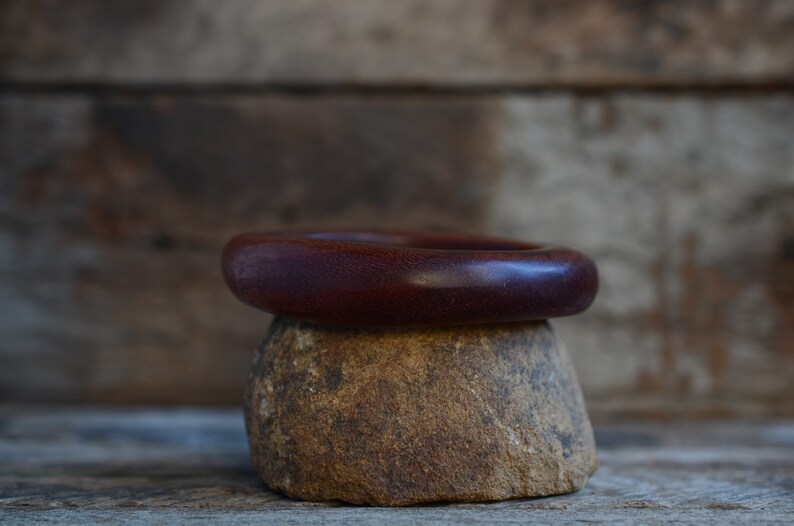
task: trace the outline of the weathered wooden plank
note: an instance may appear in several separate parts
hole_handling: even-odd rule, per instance
[[[584,490],[572,495],[477,505],[441,505],[399,509],[365,508],[293,501],[271,492],[256,479],[250,467],[240,410],[155,410],[117,411],[86,409],[51,409],[5,406],[0,411],[0,515],[5,523],[36,520],[163,522],[191,519],[243,521],[276,520],[280,522],[319,521],[363,523],[384,522],[485,522],[510,523],[529,520],[555,523],[618,520],[652,524],[673,519],[689,523],[715,522],[726,523],[781,521],[794,510],[794,428],[790,422],[764,423],[711,423],[614,425],[597,426],[601,465]]]
[[[648,413],[753,414],[789,414],[794,396],[794,224],[794,100],[791,96],[752,98],[615,96],[574,98],[554,95],[538,100],[514,96],[505,102],[506,118],[500,141],[505,166],[489,217],[492,229],[519,237],[545,239],[580,247],[597,259],[602,288],[593,308],[584,315],[556,323],[573,355],[590,405],[600,410]]]
[[[638,525],[638,526],[676,524],[696,526],[706,524],[741,526],[748,524],[788,524],[791,518],[784,512],[769,510],[676,511],[672,510],[618,509],[598,514],[556,509],[493,509],[486,516],[464,509],[426,507],[420,512],[380,508],[363,510],[359,508],[325,508],[300,511],[292,509],[259,511],[175,510],[104,510],[100,511],[65,509],[18,513],[0,511],[4,524],[54,523],[99,524],[176,524],[192,522],[259,526],[264,523],[291,524],[371,525],[400,525],[421,523],[434,525],[455,524],[536,524],[571,525],[592,523]]]
[[[430,227],[476,227],[482,220],[498,169],[491,145],[496,113],[493,102],[373,99],[362,102],[351,99],[260,98],[171,100],[158,98],[94,100],[79,97],[31,98],[5,97],[0,102],[0,309],[4,314],[0,320],[0,391],[4,398],[191,403],[239,403],[254,345],[264,334],[269,318],[237,303],[227,291],[220,273],[219,255],[224,242],[241,231],[306,225]]]
[[[791,246],[794,235],[794,96],[616,95],[610,96],[382,96],[357,99],[344,96],[149,97],[7,96],[0,98],[0,328],[0,392],[5,399],[122,402],[238,403],[251,352],[269,319],[233,301],[221,281],[217,258],[224,239],[242,230],[318,225],[458,228],[575,245],[594,255],[602,271],[602,291],[590,313],[556,323],[572,354],[593,413],[790,416],[794,413],[794,270]]]
[[[585,3],[569,0],[415,0],[396,2],[388,0],[294,0],[287,2],[260,2],[253,0],[220,3],[209,0],[123,1],[82,0],[66,4],[49,0],[6,0],[0,12],[0,75],[5,81],[55,83],[149,83],[433,85],[607,86],[611,85],[790,84],[794,81],[794,7],[788,0],[699,0],[683,2],[601,0]]]

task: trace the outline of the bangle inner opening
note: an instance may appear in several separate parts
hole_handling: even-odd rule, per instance
[[[357,243],[396,246],[423,249],[507,251],[539,249],[542,245],[517,241],[440,232],[415,233],[405,232],[364,232],[340,231],[338,232],[324,232],[305,234],[309,238]]]

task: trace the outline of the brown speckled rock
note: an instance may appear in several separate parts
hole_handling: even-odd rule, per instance
[[[245,409],[249,441],[255,468],[266,483],[292,497],[312,501],[337,499],[357,504],[400,505],[437,501],[481,501],[567,493],[581,488],[596,466],[595,444],[580,389],[567,352],[548,322],[396,330],[339,329],[277,318],[257,352],[247,387]]]

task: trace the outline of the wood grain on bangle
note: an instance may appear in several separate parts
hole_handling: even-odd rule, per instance
[[[598,286],[597,270],[592,260],[580,252],[564,247],[486,237],[443,233],[389,231],[271,232],[242,234],[232,239],[224,249],[222,263],[225,280],[235,296],[246,304],[287,317],[330,325],[378,327],[422,326],[521,321],[572,315],[585,310],[594,299]]]

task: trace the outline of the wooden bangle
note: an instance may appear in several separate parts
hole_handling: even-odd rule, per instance
[[[227,284],[236,297],[246,304],[287,317],[328,325],[375,327],[428,326],[536,320],[575,314],[585,310],[592,302],[598,290],[597,270],[593,261],[580,252],[564,247],[486,237],[441,233],[386,231],[274,232],[242,234],[230,240],[223,251],[222,266]]]

